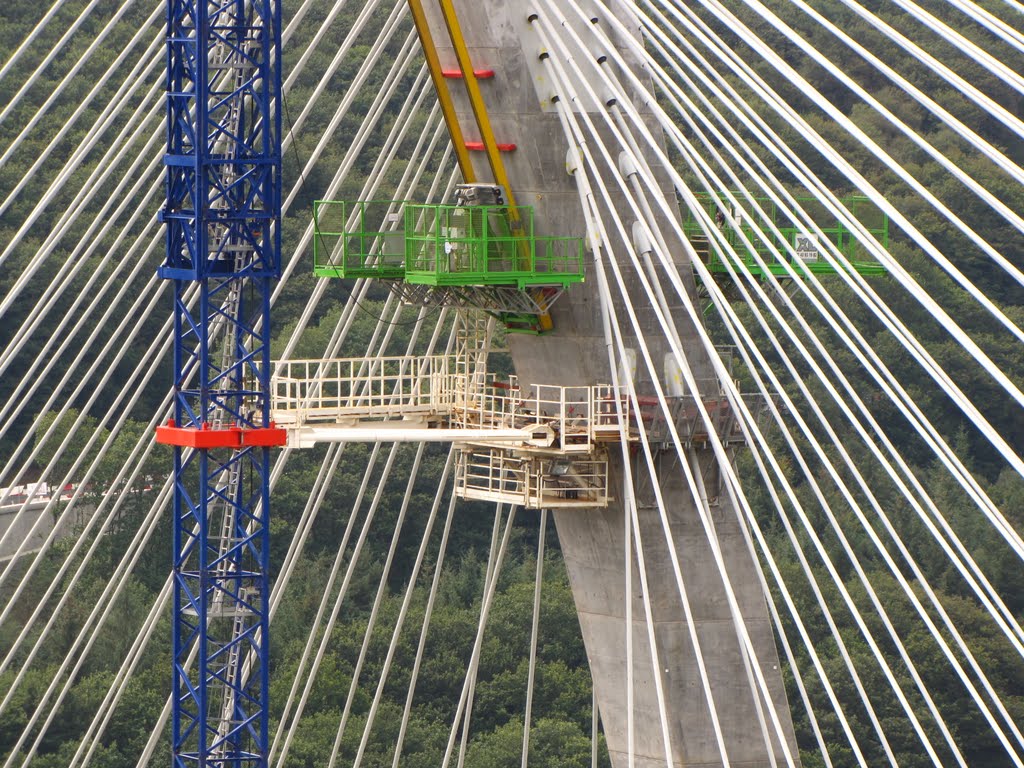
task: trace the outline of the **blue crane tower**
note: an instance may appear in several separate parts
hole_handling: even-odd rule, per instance
[[[268,765],[269,449],[284,442],[285,434],[270,422],[270,295],[280,271],[281,151],[281,8],[278,0],[168,0],[166,200],[161,216],[166,226],[166,258],[158,273],[174,283],[174,400],[172,420],[157,429],[157,441],[174,447],[173,674],[172,750],[174,767],[238,768]]]

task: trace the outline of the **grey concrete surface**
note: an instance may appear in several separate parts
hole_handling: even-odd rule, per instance
[[[73,535],[79,520],[77,515],[44,513],[48,500],[31,502],[26,505],[13,504],[0,507],[0,539],[7,537],[0,550],[0,563],[9,560],[24,543],[23,554],[36,553],[54,528],[58,529],[57,535],[62,538]]]
[[[670,545],[678,554],[731,765],[751,768],[771,765],[770,752],[784,765],[778,739],[762,736],[733,618],[692,493],[677,462],[667,461],[655,480],[637,469],[640,526],[651,594],[643,595],[638,572],[631,581],[636,768],[667,768],[643,607],[649,603],[666,689],[672,766],[723,766],[699,676],[696,659],[669,555]],[[536,9],[555,16],[566,5],[556,0],[540,3],[498,0],[455,0],[476,67],[494,68],[496,77],[481,83],[498,142],[514,142],[519,147],[505,159],[518,204],[534,206],[537,234],[583,236],[586,228],[575,184],[564,168],[569,144],[553,107],[554,83],[538,57],[543,48],[538,32],[526,19]],[[593,674],[604,729],[615,768],[627,766],[625,569],[623,494],[616,492],[618,500],[606,509],[558,511],[555,518]],[[588,253],[587,282],[570,290],[554,307],[555,332],[544,336],[510,336],[510,349],[523,386],[538,383],[574,385],[611,382],[596,274]],[[725,499],[712,507],[716,537],[761,669],[768,681],[772,703],[795,755],[794,737],[765,600],[734,512]],[[641,362],[635,379],[640,393],[653,393],[652,382],[669,348],[620,241],[604,244],[626,273],[625,289],[656,363],[653,375]],[[694,328],[680,306],[672,306],[673,320],[698,378],[710,376],[710,365],[696,339]],[[463,93],[455,81],[452,88],[467,141],[480,139]],[[436,9],[431,20],[443,65],[457,66]],[[666,537],[649,487],[659,482],[671,515],[670,537]],[[692,296],[695,291],[682,244],[669,238],[669,247]],[[625,312],[625,302],[616,289],[614,302],[629,347],[638,347]],[[572,21],[574,27],[591,36],[595,25],[615,35],[596,9],[597,25]],[[613,489],[622,490],[622,459],[613,452]],[[674,202],[674,191],[663,177],[662,187],[648,192]],[[492,179],[481,152],[476,169],[481,181]],[[615,189],[616,157],[601,175]],[[595,42],[578,59],[593,62],[601,47]],[[573,104],[577,112],[596,108],[591,98]],[[701,466],[713,471],[714,456],[700,455]],[[618,18],[630,18],[624,8],[617,8]]]

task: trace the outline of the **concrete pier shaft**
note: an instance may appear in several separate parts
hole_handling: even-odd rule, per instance
[[[691,636],[698,638],[730,765],[750,768],[786,763],[783,746],[773,733],[763,734],[734,615],[713,552],[720,551],[743,621],[770,692],[769,702],[760,700],[771,729],[770,707],[780,722],[790,754],[796,755],[795,741],[765,599],[736,514],[727,497],[718,497],[716,458],[707,450],[694,455],[711,488],[712,538],[708,537],[694,494],[674,452],[661,454],[653,474],[639,454],[626,467],[618,450],[611,451],[613,503],[606,509],[558,511],[555,518],[590,662],[607,743],[616,768],[627,766],[627,630],[633,637],[633,741],[636,768],[667,766],[645,607],[650,607],[668,718],[671,766],[723,766]],[[612,96],[595,71],[598,66],[625,83],[616,61],[634,61],[601,3],[586,4],[586,18],[578,18],[569,3],[552,0],[454,0],[475,68],[494,69],[495,77],[481,83],[497,142],[517,144],[516,150],[503,156],[518,204],[534,206],[537,234],[585,236],[586,223],[576,182],[565,168],[570,144],[555,109],[554,96],[581,118],[588,113],[606,146],[616,149],[598,173],[613,193],[613,200],[597,202],[602,209],[629,210],[618,188],[618,142],[604,122],[599,101]],[[586,283],[572,288],[553,308],[554,332],[543,336],[510,335],[509,346],[524,389],[535,383],[570,385],[609,383],[612,379],[602,316],[602,298],[592,256],[589,252]],[[604,257],[617,260],[624,276],[624,286],[612,285],[612,302],[625,345],[640,358],[634,378],[639,394],[650,394],[670,350],[650,298],[642,287],[619,232],[611,231],[602,246]],[[586,42],[574,55],[597,94],[567,94],[541,56],[561,56],[544,45],[538,26],[569,24]],[[693,325],[660,269],[657,274],[669,298],[669,313],[697,379],[711,377],[711,366]],[[624,477],[637,501],[639,526],[649,591],[645,595],[636,566],[626,595]],[[439,12],[428,2],[434,36],[445,69],[458,66]],[[692,298],[696,292],[684,248],[661,220],[671,254]],[[463,88],[455,80],[450,84],[467,141],[480,140]],[[670,182],[654,157],[646,157],[660,184],[646,193],[676,203]],[[669,550],[678,554],[694,627],[690,632]],[[620,54],[598,65],[604,46],[598,33],[604,32]],[[614,15],[635,29],[638,23],[625,6],[610,2]],[[668,510],[668,535],[651,489],[659,486]],[[481,152],[475,166],[480,180],[493,179]],[[655,370],[644,364],[638,337],[646,342]],[[632,626],[626,629],[627,600],[631,600]],[[635,313],[635,328],[626,312],[627,298]]]

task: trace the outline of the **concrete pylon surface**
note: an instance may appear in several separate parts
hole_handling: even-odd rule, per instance
[[[555,519],[593,674],[599,709],[614,766],[627,767],[627,705],[626,600],[632,600],[634,765],[641,768],[667,765],[649,638],[653,631],[660,663],[673,766],[707,767],[724,765],[690,636],[697,634],[730,765],[750,768],[788,763],[771,723],[777,717],[791,756],[796,756],[795,740],[764,595],[736,514],[727,497],[718,495],[716,460],[709,450],[696,451],[692,456],[706,485],[714,534],[709,540],[694,493],[674,452],[659,454],[653,476],[640,455],[627,467],[617,450],[611,454],[613,503],[606,509],[557,511]],[[537,234],[585,236],[586,225],[576,181],[566,170],[569,144],[552,97],[596,122],[608,147],[618,147],[596,101],[612,97],[596,73],[597,66],[625,81],[613,61],[633,60],[601,3],[586,4],[588,18],[580,19],[567,1],[454,0],[475,68],[494,69],[495,77],[481,83],[497,142],[517,144],[517,150],[504,156],[517,203],[534,207]],[[534,383],[581,385],[612,382],[597,275],[589,251],[586,282],[570,289],[553,308],[554,332],[543,336],[509,335],[510,350],[524,391]],[[613,231],[602,244],[604,257],[617,259],[625,279],[621,289],[612,283],[613,304],[626,345],[639,356],[634,380],[640,394],[650,394],[670,350],[649,297],[643,290],[622,240],[632,235]],[[560,52],[547,49],[538,28],[547,21],[559,27],[565,20],[587,42],[573,56],[590,71],[596,94],[574,100],[559,87],[541,53],[560,59]],[[636,500],[649,592],[644,594],[636,567],[626,596],[624,482],[629,483]],[[675,326],[697,379],[711,378],[711,367],[692,323],[659,268]],[[769,703],[756,695],[714,553],[719,549],[756,657],[753,662],[767,681]],[[458,66],[434,3],[428,3],[435,41],[445,69]],[[480,140],[463,88],[454,80],[450,84],[467,141]],[[614,193],[619,214],[629,209],[619,191],[618,157],[610,157],[599,175]],[[686,253],[676,237],[668,234],[668,246],[692,297],[695,291]],[[658,196],[675,204],[674,192],[653,156],[647,159],[661,186],[646,192],[653,205]],[[678,554],[693,621],[691,633],[669,554],[671,548]],[[603,65],[596,62],[605,50],[601,32],[620,50]],[[663,521],[655,501],[653,483],[661,488],[670,519]],[[625,7],[610,2],[613,14],[636,27],[636,21]],[[476,167],[480,181],[493,179],[481,152]],[[644,364],[638,336],[646,342],[655,373]],[[756,700],[760,702],[771,733],[762,733]],[[636,331],[627,312],[623,292],[635,312]],[[650,632],[644,612],[648,605],[654,622]]]

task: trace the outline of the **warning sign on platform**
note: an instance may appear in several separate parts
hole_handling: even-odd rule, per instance
[[[800,261],[807,262],[814,262],[818,260],[819,254],[818,241],[816,236],[808,234],[796,234],[794,238],[794,249],[797,257]]]

